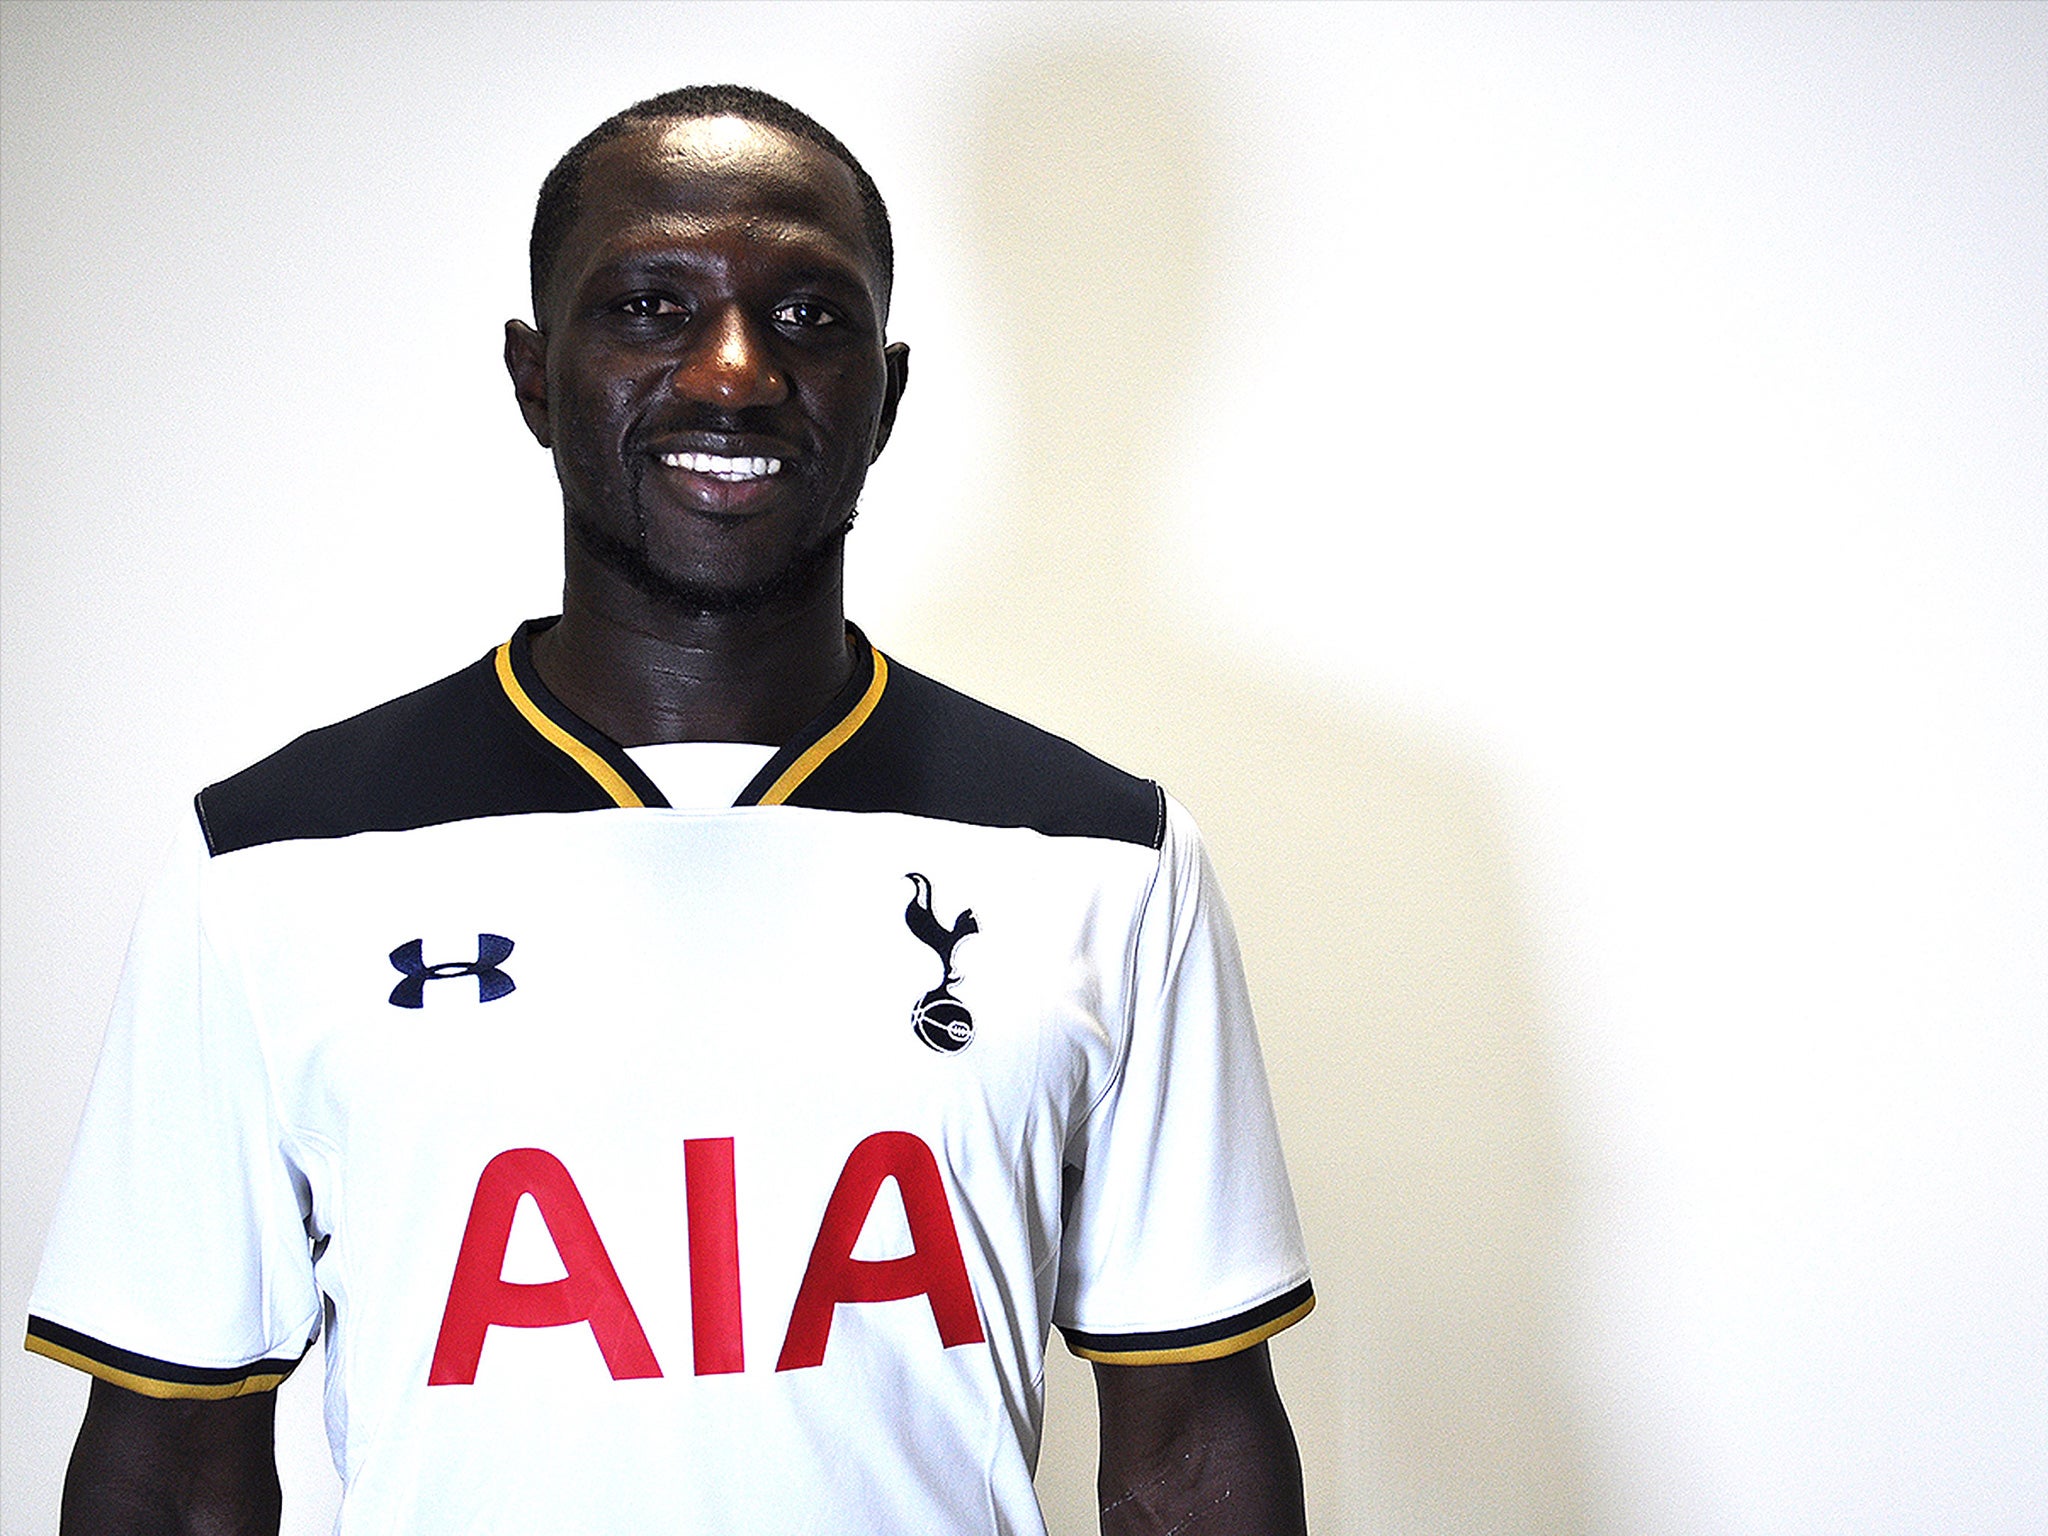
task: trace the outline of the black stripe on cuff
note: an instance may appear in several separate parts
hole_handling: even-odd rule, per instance
[[[132,1378],[174,1389],[197,1389],[187,1393],[172,1392],[163,1395],[235,1395],[229,1390],[265,1377],[272,1386],[293,1372],[301,1359],[265,1359],[243,1365],[226,1367],[197,1367],[165,1361],[126,1350],[42,1318],[30,1316],[27,1331],[30,1349],[110,1379]]]
[[[1246,1348],[1268,1335],[1261,1332],[1282,1319],[1294,1320],[1289,1314],[1304,1315],[1314,1299],[1312,1283],[1306,1282],[1251,1310],[1218,1321],[1189,1328],[1140,1333],[1099,1334],[1063,1327],[1061,1331],[1071,1351],[1088,1359],[1162,1355],[1198,1358],[1231,1352],[1227,1346],[1241,1338]]]

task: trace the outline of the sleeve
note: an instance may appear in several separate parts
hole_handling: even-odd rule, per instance
[[[188,827],[144,902],[31,1299],[27,1348],[153,1398],[221,1398],[274,1388],[290,1373],[317,1334],[321,1310],[306,1225],[307,1187],[288,1162],[256,1026],[234,972],[209,941],[202,911],[207,852],[196,823]]]
[[[1169,800],[1166,834],[1155,881],[1138,924],[1125,1049],[1121,1067],[1066,1149],[1068,1189],[1054,1317],[1073,1353],[1091,1360],[1127,1364],[1179,1363],[1215,1358],[1249,1348],[1304,1317],[1314,1304],[1305,1251],[1282,1155],[1234,932],[1212,869],[1186,810]]]

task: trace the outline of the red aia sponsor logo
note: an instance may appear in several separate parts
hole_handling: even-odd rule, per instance
[[[559,1158],[539,1148],[501,1152],[482,1171],[464,1232],[429,1374],[431,1384],[473,1384],[490,1327],[537,1328],[588,1324],[614,1380],[659,1377],[663,1372],[575,1183]],[[936,1158],[918,1136],[898,1131],[869,1135],[850,1155],[830,1197],[793,1307],[776,1367],[779,1372],[822,1364],[837,1304],[927,1298],[943,1347],[984,1341],[976,1307]],[[732,1138],[686,1140],[685,1179],[695,1375],[725,1374],[745,1369]],[[520,1197],[532,1196],[567,1273],[561,1279],[539,1283],[507,1282],[500,1277]],[[886,1260],[857,1260],[851,1254],[883,1183],[892,1178],[898,1186],[914,1251]]]

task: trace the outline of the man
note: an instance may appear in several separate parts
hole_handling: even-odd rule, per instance
[[[444,681],[299,741],[198,796],[194,825],[145,907],[32,1306],[29,1346],[97,1376],[65,1488],[66,1532],[275,1530],[270,1392],[323,1331],[345,1532],[1029,1532],[1047,1327],[1097,1364],[1104,1531],[1298,1532],[1300,1470],[1263,1341],[1313,1304],[1227,918],[1187,816],[1157,788],[888,661],[844,621],[841,556],[868,464],[883,450],[907,381],[907,349],[884,341],[892,258],[887,214],[867,175],[827,131],[771,96],[715,86],[655,97],[600,126],[543,185],[532,246],[535,327],[509,323],[505,356],[523,417],[556,462],[566,522],[564,607]]]

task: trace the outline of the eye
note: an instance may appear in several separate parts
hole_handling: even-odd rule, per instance
[[[772,312],[776,324],[797,329],[814,329],[842,324],[840,317],[820,301],[804,299],[787,301]]]
[[[638,294],[621,301],[616,307],[619,312],[635,318],[651,318],[659,316],[678,315],[684,313],[683,307],[672,299],[660,294]]]

